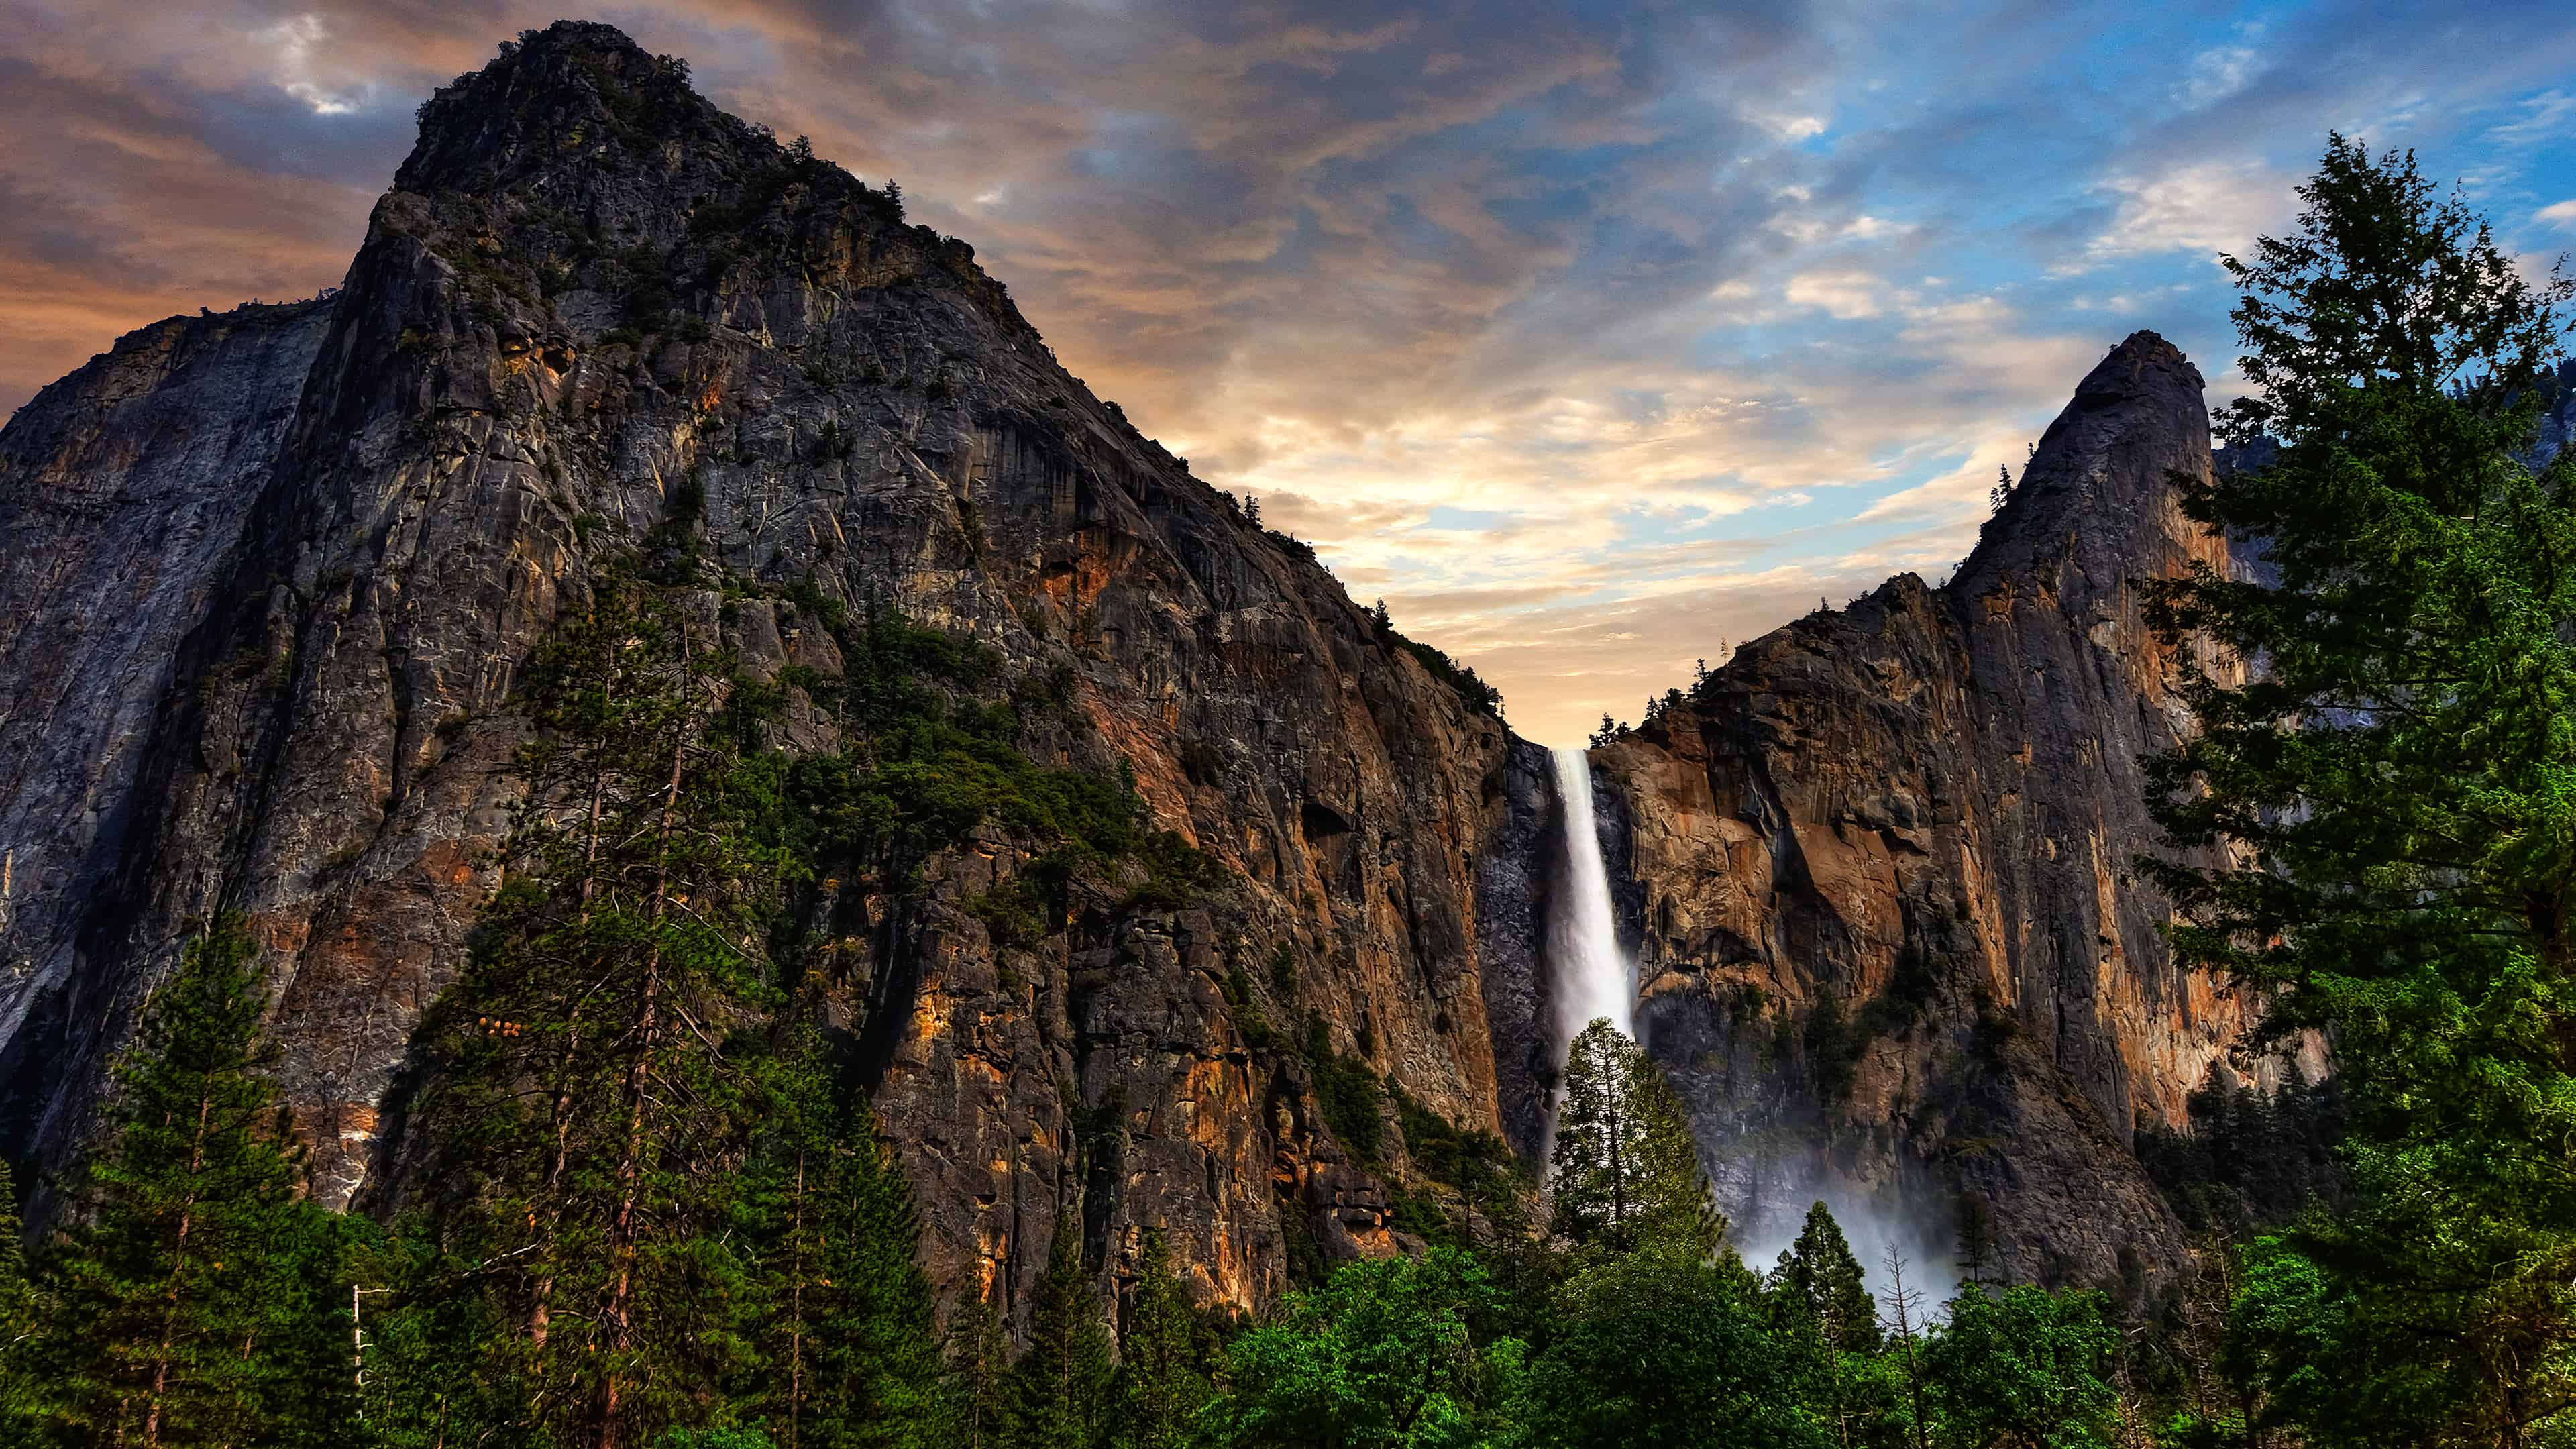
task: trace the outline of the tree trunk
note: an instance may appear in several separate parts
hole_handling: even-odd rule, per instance
[[[202,1169],[204,1145],[211,1109],[211,1095],[201,1087],[199,1111],[192,1141],[189,1169],[190,1189],[181,1206],[173,1247],[172,1266],[165,1293],[162,1332],[157,1351],[144,1431],[145,1449],[157,1449],[163,1405],[175,1339],[176,1323],[188,1241],[193,1224],[196,1178]]]

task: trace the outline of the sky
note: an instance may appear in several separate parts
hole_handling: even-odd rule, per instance
[[[2280,4],[1542,3],[702,0],[575,11],[508,0],[395,0],[377,5],[0,0],[0,408],[12,408],[129,329],[180,310],[309,295],[338,281],[432,87],[488,61],[503,38],[567,15],[615,22],[652,50],[687,57],[703,91],[873,181],[899,180],[913,218],[969,240],[1073,371],[1217,486],[1261,498],[1267,521],[1312,541],[1349,590],[1498,683],[1522,734],[1566,744],[1824,599],[1839,605],[1901,569],[1939,580],[1970,546],[1999,467],[2015,469],[2088,366],[2133,329],[2154,328],[2195,358],[2219,400],[2236,385],[2221,254],[2283,227],[2330,128],[2417,152],[2430,175],[2456,181],[2534,271],[2576,244],[2576,14],[2558,3]]]

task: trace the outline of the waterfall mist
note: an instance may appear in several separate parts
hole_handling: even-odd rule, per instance
[[[1731,1241],[1749,1266],[1766,1274],[1797,1236],[1810,1203],[1823,1200],[1834,1215],[1884,1312],[1892,1307],[1888,1253],[1902,1254],[1908,1294],[1920,1293],[1917,1312],[1930,1321],[1957,1289],[1949,1210],[1923,1211],[1897,1183],[1862,1184],[1836,1172],[1821,1138],[1788,1152],[1735,1111],[1685,1089],[1702,1160],[1735,1218]],[[1591,766],[1583,748],[1558,748],[1550,754],[1563,836],[1548,906],[1542,959],[1550,986],[1553,1063],[1561,1069],[1573,1038],[1595,1019],[1607,1018],[1621,1033],[1638,1040],[1635,964],[1619,945],[1611,890],[1597,824]],[[1565,1098],[1562,1082],[1551,1095],[1541,1152],[1552,1152],[1556,1116]]]
[[[1938,1214],[1927,1215],[1837,1182],[1776,1185],[1781,1201],[1796,1203],[1796,1210],[1752,1224],[1735,1224],[1730,1238],[1745,1263],[1767,1275],[1795,1241],[1808,1205],[1822,1200],[1834,1216],[1864,1274],[1868,1288],[1879,1304],[1882,1317],[1892,1321],[1894,1307],[1888,1257],[1890,1250],[1902,1256],[1905,1290],[1916,1302],[1909,1316],[1917,1326],[1947,1319],[1945,1305],[1958,1289],[1958,1271],[1953,1261],[1954,1235],[1941,1227]]]

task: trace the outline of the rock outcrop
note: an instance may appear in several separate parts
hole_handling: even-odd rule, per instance
[[[414,1025],[457,968],[522,785],[513,680],[539,642],[640,539],[677,527],[706,560],[705,606],[748,671],[787,689],[786,744],[829,749],[837,728],[803,691],[843,669],[823,614],[879,604],[984,643],[1031,698],[1023,746],[1048,762],[1131,771],[1154,816],[1224,864],[1233,883],[1188,910],[1101,905],[1030,947],[998,941],[969,904],[1028,865],[1037,845],[997,826],[929,863],[927,891],[897,900],[837,884],[839,1011],[922,1203],[934,1281],[1019,1302],[1067,1221],[1109,1273],[1158,1225],[1208,1301],[1253,1307],[1286,1285],[1290,1261],[1399,1251],[1391,1188],[1421,1188],[1390,1110],[1368,1161],[1323,1119],[1307,1032],[1459,1126],[1538,1145],[1554,1072],[1543,926],[1559,837],[1546,757],[1367,618],[1301,543],[1264,530],[1066,372],[964,243],[903,222],[898,202],[702,101],[678,67],[601,26],[558,24],[441,91],[336,295],[147,327],[34,400],[0,443],[0,1128],[13,1155],[56,1166],[73,1154],[134,1011],[211,915],[242,911],[267,949],[285,1086],[325,1201],[388,1208],[405,1190],[387,1113]],[[2175,1258],[2178,1236],[2125,1145],[2141,1117],[2166,1121],[2239,1032],[2247,1007],[2170,966],[2129,858],[2149,844],[2135,756],[2172,738],[2171,664],[2141,630],[2129,578],[2223,555],[2174,517],[2165,473],[2210,466],[2196,373],[2145,333],[2097,368],[1956,580],[1937,591],[1910,577],[1745,647],[1690,703],[1594,755],[1610,865],[1643,966],[1645,1028],[1695,1106],[1710,1161],[1747,1228],[1828,1181],[1949,1221],[1957,1192],[1991,1204],[2016,1277],[2098,1277]]]
[[[1627,809],[1620,840],[1640,953],[1642,1032],[1691,1097],[1727,1205],[1757,1238],[1821,1194],[1917,1225],[1924,1245],[1949,1250],[1954,1193],[1992,1215],[2001,1267],[2017,1280],[2106,1281],[2175,1262],[2182,1246],[2170,1214],[2129,1151],[2136,1126],[2186,1127],[2185,1097],[2228,1061],[2255,1005],[2173,962],[2157,930],[2167,909],[2133,867],[2156,844],[2140,759],[2170,746],[2188,722],[2175,690],[2178,663],[2144,626],[2135,578],[2231,565],[2225,544],[2179,516],[2171,477],[2212,467],[2200,375],[2173,346],[2143,331],[2119,345],[2081,384],[1969,558],[1940,589],[1904,574],[1842,611],[1816,613],[1746,646],[1677,709],[1594,757]]]

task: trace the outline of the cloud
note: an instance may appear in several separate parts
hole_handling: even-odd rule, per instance
[[[1881,279],[1867,271],[1847,270],[1821,273],[1802,273],[1791,278],[1784,294],[1792,304],[1823,311],[1839,320],[1853,320],[1878,316],[1885,298]]]
[[[2556,88],[2537,95],[2525,98],[2519,104],[2520,116],[2516,120],[2490,129],[2487,133],[2489,139],[2502,144],[2519,147],[2576,136],[2576,97]]]
[[[2576,230],[2576,199],[2568,199],[2542,207],[2533,214],[2533,221],[2562,230]]]
[[[2364,120],[2554,227],[2576,26],[2542,4],[2310,6],[2252,32],[2189,8],[2100,4],[1885,17],[1844,0],[1761,0],[1731,7],[1323,0],[1001,0],[969,7],[918,0],[622,0],[608,15],[650,49],[684,55],[711,96],[873,179],[900,178],[917,219],[969,239],[1072,368],[1219,486],[1248,493],[1405,624],[1499,682],[1522,729],[1561,741],[1686,677],[1691,662],[1904,566],[1937,575],[1972,541],[1995,466],[2011,466],[2108,342],[2144,324],[2205,355],[2223,347],[2225,292],[2205,259],[2279,225],[2328,125]],[[183,8],[49,0],[0,32],[0,401],[12,405],[125,330],[167,313],[336,283],[429,88],[488,60],[499,40],[557,17],[537,0],[208,0]]]

